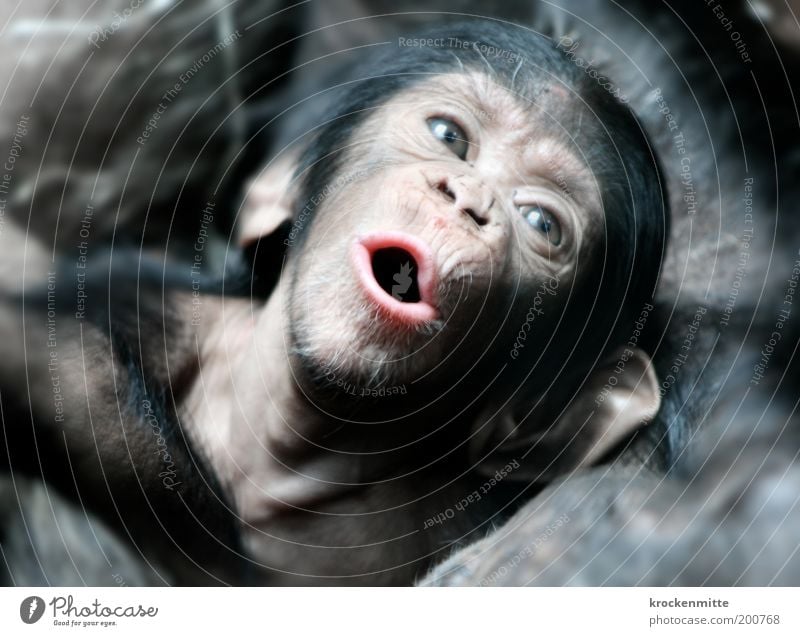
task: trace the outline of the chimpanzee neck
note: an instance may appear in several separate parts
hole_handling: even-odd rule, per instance
[[[323,441],[342,424],[314,407],[295,380],[284,336],[281,293],[277,290],[263,306],[256,306],[248,299],[210,299],[205,305],[197,339],[202,345],[196,378],[184,401],[183,425],[192,442],[204,453],[241,511],[255,518],[268,517],[278,510],[339,496],[347,488],[329,484],[354,482],[359,470],[358,461],[343,462],[339,454],[325,451]]]

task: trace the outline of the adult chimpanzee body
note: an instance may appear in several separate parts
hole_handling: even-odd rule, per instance
[[[39,290],[4,302],[2,328],[4,410],[23,424],[5,431],[11,469],[37,473],[100,513],[178,582],[408,583],[451,546],[477,538],[518,505],[520,490],[597,461],[656,414],[660,398],[647,353],[625,341],[654,292],[668,226],[661,177],[646,137],[629,109],[545,39],[525,29],[475,20],[431,31],[359,68],[334,94],[318,128],[296,144],[301,154],[294,180],[287,179],[286,157],[276,157],[253,181],[239,222],[239,240],[250,260],[238,261],[221,283],[211,284],[202,274],[202,241],[192,262],[178,267],[153,265],[150,255],[115,252],[91,260],[66,258],[43,276]],[[277,283],[264,262],[277,263],[286,252]]]
[[[622,452],[617,462],[550,485],[496,533],[458,555],[432,573],[426,582],[439,585],[544,585],[553,584],[616,585],[797,585],[799,507],[797,495],[797,314],[794,297],[800,271],[797,214],[798,121],[796,103],[797,53],[780,47],[768,30],[782,31],[764,2],[754,17],[753,3],[627,2],[610,4],[564,1],[542,8],[533,25],[555,36],[577,65],[614,80],[648,131],[662,163],[672,205],[672,237],[656,304],[647,321],[662,393],[662,407],[657,418]]]

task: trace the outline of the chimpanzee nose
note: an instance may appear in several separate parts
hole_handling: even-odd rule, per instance
[[[451,178],[444,177],[437,182],[434,187],[443,195],[446,200],[454,204],[457,209],[468,216],[479,226],[485,225],[489,222],[493,200],[487,188],[479,181],[465,177]]]

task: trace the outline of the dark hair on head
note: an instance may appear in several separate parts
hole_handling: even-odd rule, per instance
[[[546,96],[546,87],[558,81],[589,111],[591,123],[581,126],[578,149],[600,186],[605,217],[605,233],[589,256],[596,267],[582,268],[578,284],[565,311],[562,327],[576,340],[582,361],[604,355],[628,338],[634,321],[654,295],[669,232],[669,213],[666,190],[659,163],[642,126],[631,110],[608,91],[608,83],[600,84],[597,73],[575,63],[549,39],[526,28],[484,19],[438,25],[415,35],[418,40],[439,41],[441,46],[393,46],[348,75],[349,79],[327,93],[331,104],[305,153],[298,172],[305,193],[321,192],[342,168],[352,136],[368,115],[401,91],[438,74],[465,71],[481,71],[492,76],[497,83],[512,90],[523,105],[536,103]],[[471,46],[452,46],[458,40]],[[298,212],[309,203],[300,200]],[[584,327],[591,322],[591,333]]]

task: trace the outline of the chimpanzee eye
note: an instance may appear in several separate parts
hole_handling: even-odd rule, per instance
[[[520,211],[530,225],[545,235],[550,243],[556,246],[561,243],[562,233],[560,223],[554,215],[544,208],[538,205],[526,205],[520,207]]]
[[[432,117],[427,120],[428,125],[434,136],[448,146],[453,153],[462,160],[466,159],[469,146],[467,136],[463,129],[452,120],[440,117]]]

